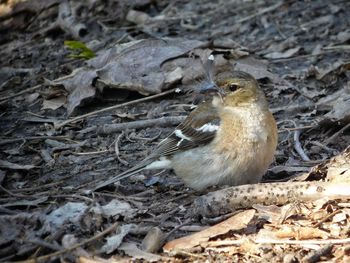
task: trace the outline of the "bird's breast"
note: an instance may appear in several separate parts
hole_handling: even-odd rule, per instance
[[[216,138],[215,144],[218,151],[226,151],[234,152],[251,149],[267,143],[269,137],[271,132],[271,113],[268,111],[264,111],[257,106],[253,105],[249,107],[226,107],[222,113],[222,119],[218,135]],[[272,126],[275,126],[274,122]]]

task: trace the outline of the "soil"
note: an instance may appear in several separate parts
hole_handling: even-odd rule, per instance
[[[138,91],[107,88],[97,90],[95,95],[80,101],[71,114],[67,109],[67,98],[71,91],[61,85],[52,85],[52,81],[71,74],[75,69],[86,66],[85,58],[70,57],[73,51],[68,49],[64,42],[73,39],[85,44],[97,54],[117,45],[144,39],[178,38],[203,41],[205,48],[214,50],[214,54],[229,54],[231,61],[253,60],[249,65],[266,95],[278,125],[279,139],[275,160],[264,177],[264,181],[283,181],[309,171],[317,164],[341,153],[350,143],[349,114],[338,100],[350,95],[350,1],[296,1],[292,0],[280,1],[198,1],[150,1],[144,0],[122,1],[66,1],[73,11],[75,21],[68,30],[59,23],[60,1],[51,0],[44,3],[38,0],[16,1],[0,1],[0,208],[0,262],[34,259],[67,249],[63,253],[44,258],[43,262],[72,262],[95,256],[112,260],[142,259],[146,261],[221,261],[225,260],[299,262],[316,249],[299,245],[265,245],[251,252],[209,250],[202,247],[196,251],[171,254],[156,250],[151,253],[157,257],[137,253],[127,245],[134,244],[141,248],[140,244],[151,228],[157,227],[164,235],[160,243],[184,236],[224,219],[210,220],[199,217],[187,217],[192,203],[200,194],[186,187],[172,171],[144,171],[130,178],[91,193],[87,190],[138,163],[162,140],[168,136],[181,119],[177,118],[166,124],[146,126],[107,133],[100,132],[95,128],[108,124],[119,124],[165,117],[179,117],[188,115],[194,96],[186,91],[186,83],[178,81],[156,93],[179,87],[182,92],[172,92],[147,101],[139,102],[146,94]],[[58,123],[91,112],[134,100],[130,105],[95,114],[57,128]],[[317,258],[328,260],[344,259],[348,252],[337,245]],[[259,220],[254,229],[228,234],[225,239],[256,233],[266,222]],[[102,248],[111,232],[121,239],[114,249]],[[349,215],[347,213],[338,238],[348,238]],[[337,202],[323,204],[322,211],[331,214],[340,207]],[[93,241],[74,250],[69,247],[95,236]],[[114,200],[112,212],[95,212],[100,209]],[[111,226],[115,227],[101,238],[95,235]],[[299,141],[306,157],[296,150]],[[85,26],[78,33],[73,30],[80,24]],[[131,10],[140,12],[136,17],[131,15]],[[70,214],[61,222],[56,218]],[[66,205],[72,203],[78,204],[73,208]],[[141,14],[149,16],[141,20]]]

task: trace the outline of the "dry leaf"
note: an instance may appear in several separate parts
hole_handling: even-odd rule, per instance
[[[55,110],[63,106],[66,102],[66,97],[62,96],[61,96],[48,100],[44,100],[43,103],[42,110],[47,109]]]
[[[245,228],[253,218],[255,214],[255,210],[248,210],[237,214],[222,222],[218,224],[208,228],[200,232],[171,241],[166,244],[163,248],[164,251],[169,252],[173,250],[187,250],[199,245],[201,242],[205,242],[214,237],[220,235],[222,235],[230,231],[239,230]]]
[[[166,86],[167,75],[170,73],[164,71],[161,67],[164,62],[182,55],[204,44],[202,42],[194,40],[176,39],[152,39],[140,41],[133,45],[125,49],[119,54],[115,54],[116,56],[113,60],[109,59],[110,62],[105,66],[97,71],[97,74],[101,83],[110,87],[127,89],[137,91],[142,94],[155,94],[161,92]]]
[[[79,68],[74,70],[71,74],[60,78],[50,82],[51,85],[63,85],[69,93],[67,100],[67,109],[68,115],[71,115],[77,107],[81,105],[85,100],[93,98],[96,94],[96,90],[93,86],[93,81],[97,76],[95,70],[88,70],[84,68]]]
[[[91,208],[92,212],[100,214],[108,218],[109,217],[115,217],[120,215],[126,217],[130,217],[135,214],[137,210],[132,208],[128,202],[123,201],[116,199],[114,199],[107,204],[103,206],[96,206]]]
[[[253,78],[260,79],[267,78],[274,82],[274,83],[281,82],[281,79],[277,76],[267,70],[267,63],[264,62],[260,60],[258,60],[252,57],[248,56],[249,57],[244,57],[234,61],[234,69],[246,72],[255,77]]]
[[[252,206],[252,207],[257,210],[258,214],[259,217],[264,219],[265,220],[274,224],[276,224],[280,221],[281,215],[281,208],[275,205],[271,205],[267,206],[260,204],[256,204]]]
[[[78,223],[84,214],[88,207],[85,203],[79,202],[69,202],[64,205],[53,211],[48,215],[47,216],[45,220],[45,224],[47,229],[57,229],[61,227],[64,223],[74,223],[72,224]]]
[[[268,54],[264,55],[265,58],[274,59],[288,58],[293,56],[298,53],[301,48],[302,47],[298,46],[297,47],[289,49],[283,52],[272,52]]]
[[[37,166],[31,165],[23,165],[9,162],[4,160],[0,160],[0,168],[2,168],[14,170],[30,170],[36,167]]]
[[[339,121],[345,123],[349,123],[350,121],[350,94],[343,94],[345,95],[336,100],[333,105],[333,109],[331,111],[324,115],[324,119],[329,120],[333,122],[337,122]]]
[[[79,257],[78,262],[79,263],[118,263],[116,262],[121,263],[121,261],[117,261],[112,259],[104,259],[97,257],[92,258],[84,257]],[[125,262],[128,262],[126,259]]]
[[[79,243],[78,239],[72,234],[68,234],[64,235],[61,242],[63,247],[65,248],[69,248],[78,243]],[[74,254],[77,256],[90,256],[90,255],[86,250],[81,247],[77,247],[79,248],[74,249]]]
[[[129,233],[132,225],[128,224],[126,225],[124,225],[117,228],[116,233],[112,236],[106,238],[107,241],[106,242],[101,249],[101,252],[109,254],[111,253],[119,247],[122,242],[124,237]]]
[[[125,252],[126,254],[134,259],[144,259],[147,261],[153,262],[157,261],[166,260],[167,258],[154,254],[143,251],[138,248],[135,243],[123,243],[119,248],[119,250],[121,250]]]
[[[33,103],[40,95],[39,93],[35,92],[34,93],[28,94],[25,99],[28,103]]]
[[[317,228],[309,227],[289,226],[285,225],[281,227],[281,229],[275,232],[275,236],[278,238],[294,238],[298,240],[302,240],[320,238],[325,239],[329,237],[328,233]]]
[[[134,10],[131,9],[126,16],[126,20],[133,23],[138,24],[138,25],[141,24],[141,25],[147,23],[147,22],[152,20],[152,18],[147,14],[143,12]]]

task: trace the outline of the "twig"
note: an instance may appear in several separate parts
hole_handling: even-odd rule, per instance
[[[69,137],[67,136],[32,136],[28,137],[17,138],[5,139],[1,139],[0,137],[0,145],[3,145],[17,142],[21,141],[34,140],[38,140],[55,139],[60,139],[64,140],[65,139],[69,139]]]
[[[83,246],[91,242],[99,239],[116,229],[119,224],[119,222],[117,222],[105,230],[98,234],[92,237],[74,245],[68,248],[49,254],[32,259],[30,259],[22,261],[15,261],[18,263],[36,263],[40,261],[46,261],[53,257],[56,257],[68,252],[69,252],[75,249]]]
[[[50,249],[55,251],[63,249],[62,248],[62,247],[56,244],[52,244],[44,240],[37,238],[33,238],[35,239],[26,239],[23,241],[37,245],[41,247],[49,248]]]
[[[206,262],[206,257],[203,255],[193,253],[183,250],[174,250],[174,251],[169,252],[170,256],[176,257],[175,256],[194,258],[202,260],[204,262]]]
[[[314,263],[319,262],[321,257],[324,256],[329,255],[331,252],[333,248],[333,244],[328,244],[319,249],[315,251],[311,251],[309,254],[302,258],[301,262],[306,263]]]
[[[80,39],[80,38],[85,36],[88,32],[87,27],[83,24],[77,21],[76,17],[75,16],[72,12],[71,7],[68,1],[62,1],[59,5],[59,9],[57,23],[63,31],[67,32],[72,35],[75,39]]]
[[[95,115],[104,112],[110,111],[119,108],[131,105],[138,103],[147,101],[164,96],[173,93],[176,89],[174,88],[155,95],[150,96],[143,98],[135,100],[120,104],[109,107],[95,111],[67,120],[62,122],[56,123],[55,128],[58,129],[63,127],[67,125],[78,121]]]
[[[141,137],[134,135],[135,136],[131,136],[133,140],[134,139],[137,140],[142,140],[147,142],[151,142],[157,139],[158,139],[158,138],[162,133],[161,129],[158,134],[156,136],[149,138]],[[130,136],[128,137],[130,138]]]
[[[294,104],[286,106],[279,107],[273,108],[270,109],[271,112],[274,113],[281,111],[288,112],[299,111],[307,109],[315,106],[315,104],[314,103],[306,102],[308,103],[300,104]]]
[[[328,215],[320,221],[316,223],[313,227],[316,228],[318,228],[321,224],[325,222],[329,219],[333,217],[335,215],[341,212],[343,210],[335,210],[335,211]]]
[[[325,146],[326,146],[332,142],[342,133],[350,127],[350,123],[347,124],[347,125],[342,128],[337,132],[335,133],[330,137],[324,141]]]
[[[291,128],[283,128],[278,131],[280,133],[282,132],[286,132],[287,130],[287,132],[299,130],[310,129],[316,127],[312,125],[307,125],[309,126],[303,126]]]
[[[326,50],[350,50],[350,45],[335,45],[337,46],[324,47],[321,49]]]
[[[39,186],[26,188],[14,189],[10,190],[14,193],[25,192],[38,191],[42,190],[46,188],[48,188],[55,189],[51,187],[61,184],[61,183],[65,182],[65,180],[73,176],[74,175],[71,174],[64,176],[58,181],[52,182],[54,183],[43,184]]]
[[[111,151],[109,150],[100,150],[100,151],[84,152],[72,152],[72,154],[80,156],[95,155],[106,153],[108,153]]]
[[[95,132],[100,135],[112,134],[117,132],[124,131],[128,129],[137,129],[149,127],[162,127],[172,125],[177,125],[181,123],[186,117],[187,116],[176,116],[172,117],[163,117],[155,119],[142,120],[130,122],[114,124],[107,124],[100,127],[96,127],[97,131]]]
[[[30,196],[19,194],[14,193],[9,190],[5,188],[1,185],[0,186],[0,190],[1,190],[11,196],[18,198],[33,198],[33,196]]]
[[[317,146],[323,149],[332,155],[333,155],[334,152],[337,152],[337,150],[333,148],[328,147],[317,141],[310,141],[309,143]]]
[[[296,130],[294,133],[294,148],[300,156],[301,157],[303,161],[310,161],[310,159],[304,151],[301,144],[299,139],[300,135],[300,130]]]
[[[262,9],[259,11],[251,15],[240,19],[235,22],[236,24],[238,23],[242,23],[252,19],[256,17],[272,11],[278,8],[285,3],[283,2],[285,1],[278,1],[276,4],[266,8]]]
[[[325,244],[325,245],[334,244],[343,244],[350,243],[350,238],[343,239],[339,239],[317,240],[283,240],[264,238],[260,238],[252,241],[257,244],[276,244],[297,245],[307,245],[316,244],[320,245]],[[247,241],[243,239],[239,239],[241,240],[229,240],[211,241],[203,243],[200,244],[203,246],[208,247],[229,246],[236,245],[240,245]]]
[[[93,199],[83,196],[76,194],[60,194],[56,195],[50,195],[47,197],[54,198],[72,198],[73,200],[76,199],[80,199],[84,201],[91,202],[89,203],[94,203],[95,201]]]
[[[5,101],[12,98],[17,97],[23,94],[34,91],[40,88],[41,86],[42,88],[42,84],[38,84],[40,85],[37,85],[33,87],[23,90],[15,94],[7,96],[0,98],[1,105],[4,101]]]
[[[123,164],[125,165],[129,165],[129,163],[121,158],[120,156],[119,145],[121,139],[124,135],[125,134],[123,130],[121,133],[122,134],[119,134],[115,142],[115,153],[118,161]]]

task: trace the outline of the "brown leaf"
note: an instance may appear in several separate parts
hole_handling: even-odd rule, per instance
[[[151,40],[147,40],[139,41],[132,45],[124,49],[119,53],[114,51],[113,54],[114,58],[106,58],[103,54],[94,60],[95,62],[101,59],[110,61],[109,63],[97,72],[100,82],[111,87],[120,88],[137,91],[142,94],[155,94],[160,92],[168,85],[165,85],[166,80],[169,80],[168,73],[163,71],[161,67],[164,62],[172,58],[178,57],[204,44],[202,42],[194,40],[176,39],[153,39]]]
[[[275,234],[277,238],[294,238],[298,240],[304,240],[309,239],[320,238],[325,239],[329,237],[328,233],[317,228],[311,227],[290,226],[284,225],[280,230],[276,231],[276,233]]]
[[[222,222],[218,224],[208,228],[200,232],[171,241],[166,244],[162,249],[167,252],[174,250],[187,250],[199,245],[201,242],[205,242],[212,238],[216,236],[221,235],[233,230],[239,230],[245,228],[253,218],[255,214],[255,210],[248,210],[237,214]]]

